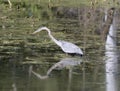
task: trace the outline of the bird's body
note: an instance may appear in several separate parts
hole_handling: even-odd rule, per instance
[[[34,32],[32,33],[34,34],[41,31],[41,30],[45,30],[49,33],[48,34],[53,41],[60,47],[61,47],[61,49],[66,53],[75,55],[73,54],[76,54],[82,56],[83,54],[82,50],[76,45],[70,42],[60,40],[56,40],[51,34],[50,30],[46,27],[43,27],[38,29]]]
[[[69,54],[74,55],[74,54],[83,55],[83,53],[81,49],[79,47],[72,43],[66,41],[58,40],[61,44],[61,46],[60,46],[63,51]],[[58,44],[58,46],[59,46],[59,45]]]

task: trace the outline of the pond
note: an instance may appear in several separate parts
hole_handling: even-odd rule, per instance
[[[103,65],[101,64],[98,65],[93,67],[91,64],[90,69],[86,67],[84,68],[82,61],[84,61],[83,59],[79,58],[67,58],[59,59],[57,63],[56,60],[52,59],[52,61],[48,58],[47,58],[43,60],[40,56],[38,60],[42,63],[37,64],[39,63],[38,62],[33,64],[17,64],[13,61],[18,61],[14,59],[12,59],[8,64],[2,65],[0,67],[0,87],[1,91],[6,91],[10,90],[17,91],[27,91],[25,90],[32,91],[62,91],[60,90],[65,91],[84,91],[105,91],[106,84],[108,84],[105,81],[105,70]],[[67,62],[67,63],[65,62],[66,60]]]
[[[8,61],[6,64],[5,60],[1,60],[0,67],[0,87],[1,91],[9,91],[7,90],[16,91],[61,91],[103,91],[107,91],[106,88],[107,84],[106,80],[105,61],[101,60],[101,57],[100,57],[95,60],[91,60],[86,57],[87,56],[79,57],[75,56],[73,57],[60,52],[61,53],[58,52],[59,55],[63,55],[55,58],[55,53],[51,54],[51,52],[48,53],[39,53],[39,56],[28,58],[27,57],[25,61],[18,63],[17,61],[23,60],[22,57],[18,59],[18,57],[11,58],[6,61]],[[119,89],[118,87],[120,83],[119,84],[120,77],[119,72],[119,68],[118,71],[115,73],[111,73],[115,75],[115,77],[113,81],[114,82],[112,85],[116,84],[115,88]],[[95,54],[92,56],[95,57]],[[115,90],[113,91],[117,91],[119,90]],[[25,55],[27,54],[22,54]]]
[[[18,2],[13,0],[13,4],[12,9],[8,9],[7,3],[0,2],[0,12],[1,10],[0,17],[0,53],[0,91],[120,91],[120,76],[119,49],[119,43],[117,44],[115,38],[120,38],[113,35],[111,35],[115,33],[111,32],[109,33],[110,35],[108,39],[105,43],[101,42],[101,36],[96,33],[96,29],[102,25],[104,16],[103,11],[101,14],[101,8],[96,8],[92,10],[91,8],[82,6],[79,11],[79,8],[63,7],[56,7],[51,8],[45,5],[40,5],[36,2],[33,3],[29,2]],[[45,26],[49,27],[51,31],[53,36],[57,39],[63,40],[71,42],[75,44],[83,50],[84,56],[80,57],[81,56],[72,56],[65,53],[50,39],[46,31],[43,31],[36,35],[32,35],[33,31],[34,31],[40,26]],[[62,0],[58,0],[57,4]],[[49,2],[46,0],[45,4]],[[117,36],[120,35],[118,31]],[[118,30],[116,29],[110,29],[113,30]],[[38,0],[39,2],[42,0]],[[64,11],[62,12],[58,10]]]

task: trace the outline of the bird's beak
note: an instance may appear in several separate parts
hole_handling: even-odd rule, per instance
[[[38,31],[35,31],[31,34],[35,35],[34,34],[38,33]]]
[[[33,33],[33,35],[37,33],[33,32],[32,35]]]
[[[43,30],[39,29],[38,29],[31,34],[35,34]]]

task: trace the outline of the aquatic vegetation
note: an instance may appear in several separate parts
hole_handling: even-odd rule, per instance
[[[35,56],[44,55],[45,57],[45,54],[51,52],[51,54],[47,54],[48,56],[52,56],[55,58],[57,58],[65,56],[60,50],[48,37],[44,32],[35,36],[33,36],[30,34],[40,26],[46,26],[53,30],[52,33],[55,37],[61,40],[70,41],[75,44],[82,48],[85,52],[87,52],[86,56],[88,56],[94,59],[95,58],[90,55],[101,55],[101,54],[104,50],[105,49],[100,49],[98,48],[105,44],[101,42],[101,40],[100,35],[95,32],[98,32],[103,23],[103,18],[104,14],[103,10],[104,6],[102,7],[100,6],[104,3],[100,2],[94,2],[94,0],[92,0],[88,2],[84,0],[75,0],[77,1],[71,0],[71,3],[67,0],[50,0],[52,1],[46,0],[35,0],[33,3],[33,0],[24,0],[20,1],[16,0],[10,0],[12,4],[11,10],[10,8],[9,10],[9,3],[5,1],[0,1],[0,12],[1,10],[0,17],[0,47],[1,58],[5,57],[9,58],[12,54],[14,57],[15,53],[17,55],[22,54],[20,55],[26,54],[23,56],[23,60],[25,60],[28,58]],[[106,4],[111,7],[111,2],[110,4]],[[44,37],[41,38],[41,35],[44,35]],[[92,1],[94,5],[91,4]]]

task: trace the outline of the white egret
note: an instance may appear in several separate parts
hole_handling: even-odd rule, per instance
[[[53,41],[60,47],[61,47],[61,48],[64,52],[69,54],[74,55],[76,54],[77,55],[83,56],[83,53],[81,49],[76,45],[72,43],[66,41],[60,40],[55,39],[51,34],[50,28],[49,30],[47,27],[41,27],[39,28],[34,32],[31,34],[35,34],[43,30],[45,30],[49,33],[48,34]]]

